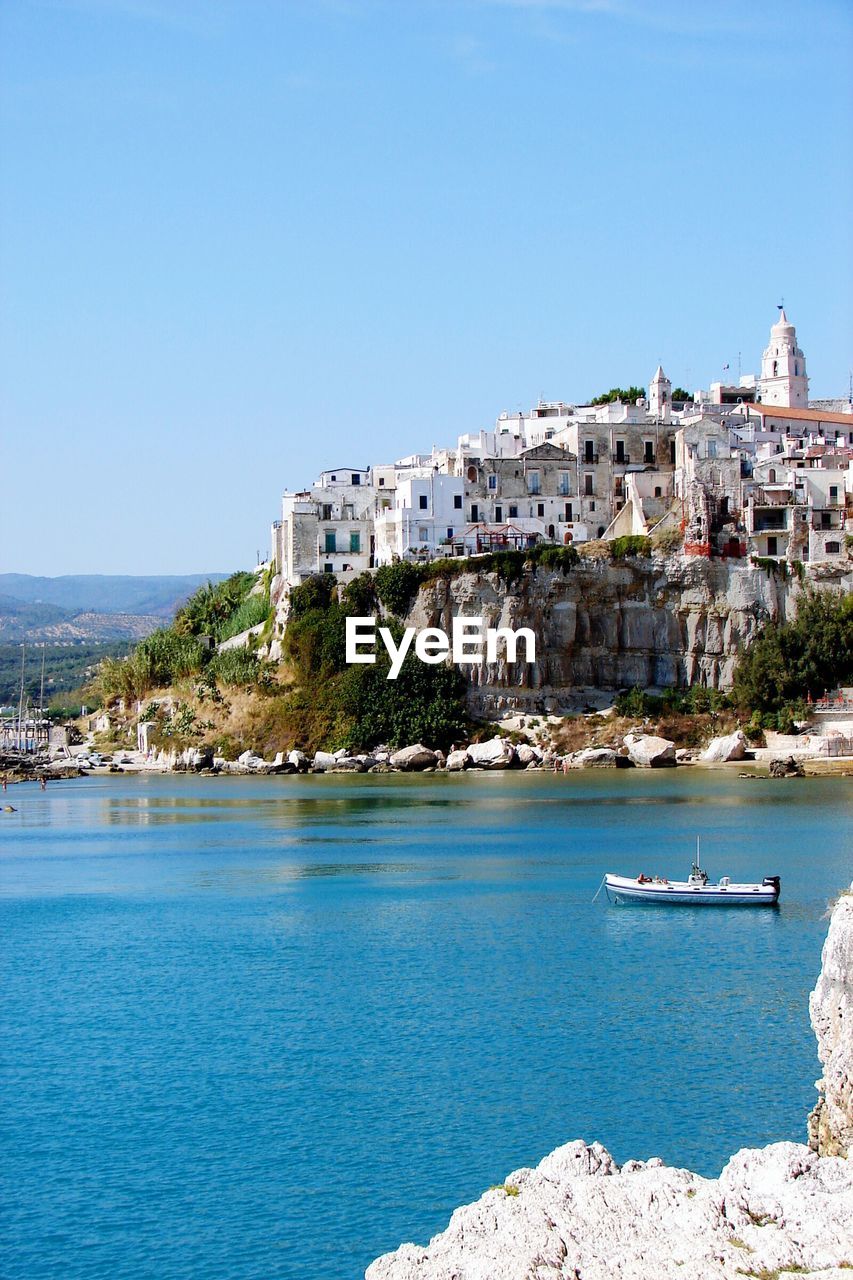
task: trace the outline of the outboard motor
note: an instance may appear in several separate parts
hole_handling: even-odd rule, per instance
[[[772,886],[775,890],[777,902],[780,896],[781,886],[781,881],[779,876],[765,876],[762,883],[763,887],[768,887]]]

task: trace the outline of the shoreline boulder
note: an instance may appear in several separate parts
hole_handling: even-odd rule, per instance
[[[742,760],[746,753],[747,744],[745,735],[741,729],[737,729],[734,733],[713,739],[700,758],[703,763],[722,763],[732,761]]]
[[[421,771],[429,767],[434,768],[438,762],[435,752],[421,744],[415,744],[396,751],[391,755],[389,763],[395,768],[405,771]]]
[[[498,736],[489,741],[469,745],[467,749],[467,755],[470,767],[489,769],[502,769],[509,768],[515,761],[515,752],[511,742]]]
[[[630,733],[624,736],[623,741],[628,750],[629,759],[636,767],[643,768],[668,767],[676,765],[675,745],[672,741],[652,735]]]

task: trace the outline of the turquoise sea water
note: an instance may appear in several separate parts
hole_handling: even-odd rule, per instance
[[[454,1207],[570,1138],[600,1139],[619,1160],[656,1155],[712,1175],[739,1146],[802,1138],[818,1067],[805,1004],[819,967],[827,902],[852,876],[849,780],[746,782],[727,773],[686,771],[600,774],[234,779],[120,777],[9,790],[18,814],[0,814],[2,946],[0,1274],[7,1280],[302,1278],[353,1280],[378,1253],[441,1230]],[[605,870],[685,875],[699,831],[708,872],[749,879],[782,875],[782,907],[756,912],[619,908],[591,900]]]

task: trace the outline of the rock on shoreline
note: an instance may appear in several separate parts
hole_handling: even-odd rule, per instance
[[[475,1202],[454,1211],[448,1227],[423,1248],[409,1243],[371,1263],[365,1280],[738,1280],[743,1276],[784,1280],[785,1273],[808,1274],[818,1280],[849,1275],[853,1266],[853,1161],[844,1158],[853,1144],[853,887],[835,906],[810,1009],[825,1075],[818,1083],[820,1101],[809,1119],[810,1146],[786,1142],[736,1153],[717,1179],[704,1179],[686,1170],[666,1168],[660,1160],[629,1161],[620,1168],[602,1146],[575,1141],[556,1149],[534,1169],[518,1169]]]

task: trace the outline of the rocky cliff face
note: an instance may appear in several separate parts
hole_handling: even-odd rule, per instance
[[[736,1280],[740,1276],[781,1277],[790,1272],[823,1278],[847,1276],[853,1268],[853,1161],[844,1158],[853,1137],[853,894],[843,896],[834,910],[818,983],[809,1003],[824,1069],[820,1104],[809,1121],[813,1148],[791,1142],[736,1154],[717,1180],[706,1180],[684,1170],[665,1168],[659,1160],[626,1162],[620,1169],[602,1146],[573,1142],[551,1153],[534,1169],[520,1169],[509,1175],[503,1187],[487,1191],[477,1203],[456,1210],[447,1228],[424,1248],[409,1244],[377,1260],[367,1269],[366,1280],[624,1280]]]
[[[809,1146],[821,1155],[849,1156],[853,1148],[853,884],[850,891],[842,895],[834,909],[822,957],[821,973],[810,999],[810,1014],[818,1045],[818,1055],[824,1070],[818,1085],[820,1095],[818,1103],[809,1118]]]
[[[657,557],[651,560],[583,560],[566,575],[540,568],[509,587],[493,574],[466,574],[422,586],[407,619],[408,625],[449,628],[453,616],[483,617],[488,627],[531,628],[537,638],[537,664],[499,662],[470,667],[470,705],[475,714],[490,716],[509,709],[538,713],[569,707],[571,692],[586,688],[609,690],[634,686],[682,687],[696,682],[715,689],[729,687],[739,646],[747,645],[768,619],[789,620],[795,613],[800,584],[796,578],[783,581],[752,565],[682,557]]]

